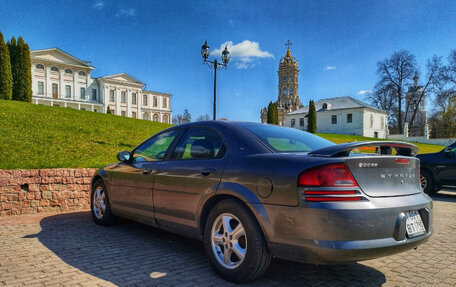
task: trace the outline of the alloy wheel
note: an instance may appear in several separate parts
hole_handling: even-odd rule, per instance
[[[234,269],[242,263],[245,257],[247,249],[247,239],[245,230],[240,220],[232,214],[228,213],[223,213],[218,216],[212,225],[211,234],[211,244],[213,253],[219,264],[228,269]]]
[[[95,216],[99,219],[102,219],[106,209],[106,200],[105,193],[102,187],[100,186],[98,187],[97,187],[93,194],[93,199],[92,203],[93,207],[93,212]]]
[[[422,174],[420,177],[420,185],[422,190],[424,191],[426,188],[428,183],[426,177],[425,178]]]

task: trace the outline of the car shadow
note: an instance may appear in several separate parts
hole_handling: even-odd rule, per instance
[[[445,187],[445,188],[437,192],[436,194],[432,195],[432,199],[435,201],[452,202],[456,202],[456,189],[452,188],[449,188]]]
[[[67,264],[84,272],[119,286],[129,286],[133,285],[144,286],[176,286],[185,285],[192,286],[197,285],[201,286],[218,285],[229,286],[234,285],[222,279],[214,272],[205,256],[202,242],[167,232],[125,219],[121,219],[119,223],[109,227],[99,226],[93,223],[89,212],[77,212],[46,217],[40,221],[41,231],[37,234],[29,235],[25,237],[35,237],[46,247]],[[319,266],[298,263],[281,260],[273,260],[269,269],[262,277],[245,285],[252,286],[285,286],[298,284],[304,286],[331,285],[340,285],[381,286],[386,280],[384,274],[377,270],[364,265],[355,263],[343,265]]]

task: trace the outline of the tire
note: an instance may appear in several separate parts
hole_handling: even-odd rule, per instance
[[[110,206],[109,199],[106,187],[104,183],[100,178],[92,185],[91,198],[91,211],[92,217],[95,223],[101,225],[105,225],[105,226],[114,224],[117,220],[117,216],[112,213]]]
[[[420,184],[422,189],[425,193],[429,195],[433,195],[436,194],[436,190],[434,182],[432,175],[428,172],[424,170],[421,170],[420,173]]]
[[[210,211],[206,221],[204,233],[204,244],[207,255],[211,264],[219,275],[226,280],[237,283],[246,282],[250,281],[262,275],[267,269],[271,261],[271,256],[267,244],[260,227],[253,215],[247,207],[238,201],[232,199],[228,199],[220,202],[213,207]],[[229,226],[227,229],[225,225]]]

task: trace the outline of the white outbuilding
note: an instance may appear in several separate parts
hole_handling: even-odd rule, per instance
[[[316,101],[315,105],[317,117],[317,133],[325,133],[355,135],[377,138],[386,138],[387,134],[387,112],[376,108],[360,100],[347,96],[345,97],[339,97],[323,99]],[[308,113],[309,107],[305,106],[285,115],[285,126],[307,131]]]

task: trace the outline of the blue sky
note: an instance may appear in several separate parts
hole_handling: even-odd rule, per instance
[[[299,62],[299,97],[303,103],[328,97],[347,96],[363,99],[362,91],[372,90],[377,80],[376,63],[400,49],[406,49],[414,54],[423,75],[426,60],[435,54],[446,58],[451,50],[456,49],[456,2],[452,1],[270,1],[126,1],[91,0],[65,1],[0,1],[0,30],[7,40],[13,36],[23,36],[32,49],[57,47],[81,59],[91,61],[94,67],[93,77],[125,72],[147,84],[147,89],[174,94],[171,107],[175,115],[187,108],[194,118],[207,113],[212,117],[213,71],[203,64],[200,54],[201,46],[206,38],[212,51],[220,48],[223,43],[230,43],[233,58],[227,69],[218,73],[217,90],[217,116],[234,120],[259,121],[261,108],[278,97],[277,69],[279,61],[286,51],[285,41],[292,40],[291,52]]]

